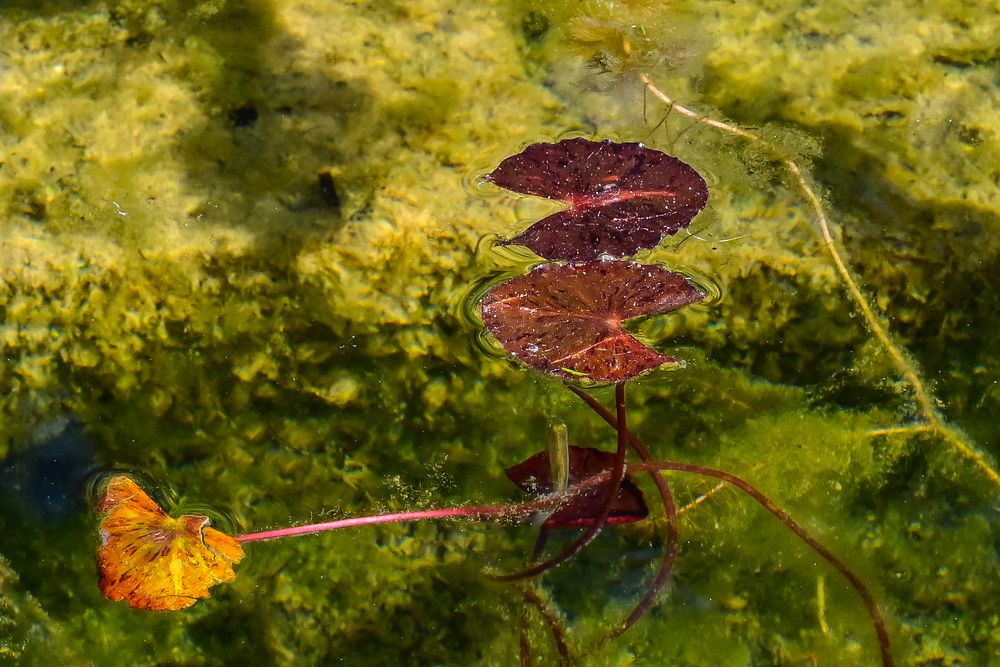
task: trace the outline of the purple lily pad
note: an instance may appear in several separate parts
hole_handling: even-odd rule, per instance
[[[658,266],[615,260],[600,260],[572,265],[548,264],[492,288],[483,299],[481,307],[485,327],[511,355],[537,370],[562,377],[585,377],[602,382],[620,382],[675,360],[644,345],[622,327],[622,322],[635,317],[665,313],[703,299],[705,294],[684,276]]]
[[[666,237],[686,227],[707,202],[708,191],[706,182],[693,168],[676,158],[636,143],[594,142],[581,137],[558,142],[533,144],[520,153],[505,159],[485,179],[508,190],[564,201],[568,207],[534,224],[521,234],[501,243],[526,246],[538,255],[552,260],[589,261],[603,256],[622,258],[658,244]]]

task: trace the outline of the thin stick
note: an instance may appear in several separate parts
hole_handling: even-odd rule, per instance
[[[672,494],[663,476],[650,470],[649,475],[658,489],[664,509],[667,523],[664,550],[659,569],[655,577],[649,586],[646,594],[639,602],[624,622],[612,633],[611,637],[620,635],[633,625],[654,605],[660,594],[670,580],[677,555],[679,542],[677,528],[677,508]],[[576,386],[567,385],[569,389],[600,414],[605,409],[595,398]],[[652,459],[650,452],[642,443],[630,438],[629,443],[643,462],[650,463]]]
[[[498,581],[511,581],[535,576],[560,565],[570,559],[595,539],[603,528],[610,513],[614,502],[618,495],[625,473],[625,456],[627,452],[628,442],[623,433],[619,432],[618,445],[610,479],[606,487],[606,497],[600,512],[582,535],[556,556],[518,572],[502,575],[493,575]],[[617,383],[616,388],[616,408],[618,416],[614,423],[625,423],[625,400],[624,383]]]
[[[817,620],[821,631],[824,636],[829,637],[831,633],[830,628],[827,622],[825,610],[826,610],[825,581],[823,574],[817,577],[817,591],[816,595],[817,605]]]
[[[714,496],[726,487],[725,482],[718,482],[713,488],[697,497],[677,510],[679,515],[692,510],[696,507]]]
[[[869,437],[903,435],[907,435],[931,431],[935,430],[933,426],[923,423],[903,426],[889,427],[877,429],[871,429],[864,434]]]
[[[790,158],[779,154],[777,158],[791,175],[812,208],[818,222],[822,240],[835,265],[836,269],[867,326],[889,355],[900,374],[911,387],[924,420],[963,456],[974,463],[996,486],[1000,487],[1000,475],[992,465],[987,455],[980,451],[966,433],[947,421],[935,405],[935,400],[920,377],[915,363],[893,340],[886,327],[872,309],[838,250],[830,228],[830,224],[820,199],[803,174],[797,163]],[[644,72],[639,76],[646,89],[670,108],[703,124],[742,138],[774,153],[770,145],[763,139],[755,134],[730,124],[706,117],[674,101],[653,84]]]

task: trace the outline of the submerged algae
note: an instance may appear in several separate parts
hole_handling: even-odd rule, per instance
[[[712,307],[642,326],[653,341],[678,336],[687,369],[642,379],[632,400],[637,431],[657,434],[656,452],[737,471],[763,487],[852,562],[887,602],[900,659],[912,663],[989,660],[1000,648],[990,606],[996,597],[995,509],[973,473],[918,435],[868,435],[908,417],[912,409],[845,299],[802,205],[764,156],[674,116],[647,138],[640,85],[584,65],[615,42],[591,40],[567,56],[562,36],[602,3],[456,7],[454,3],[252,4],[205,2],[64,9],[42,18],[6,15],[0,111],[5,156],[0,185],[4,366],[0,373],[5,448],[34,421],[67,407],[87,422],[109,464],[136,466],[254,527],[327,515],[498,498],[509,492],[501,471],[544,440],[547,409],[562,415],[580,444],[606,444],[610,434],[551,381],[532,382],[513,366],[481,354],[460,309],[469,287],[494,267],[475,266],[478,238],[529,221],[462,187],[522,141],[551,140],[572,126],[657,144],[710,176],[713,198],[694,231],[649,257],[712,278],[723,292]],[[914,79],[913,91],[857,101],[857,86],[829,87],[832,46],[815,54],[807,21],[788,33],[760,7],[705,3],[651,15],[652,3],[631,3],[597,19],[628,27],[651,65],[691,102],[699,97],[690,77],[706,71],[701,98],[742,123],[786,120],[825,139],[822,152],[793,132],[789,149],[815,155],[850,254],[887,315],[937,382],[953,416],[995,440],[995,308],[981,294],[998,253],[975,229],[994,229],[982,144],[955,145],[944,118],[864,114],[912,94],[940,100],[959,75],[969,117],[990,113],[975,91],[982,67],[956,68],[925,48],[900,61],[913,71],[961,70]],[[82,525],[68,532],[54,555],[44,540],[25,538],[1,548],[22,578],[2,591],[7,606],[32,595],[47,613],[54,643],[79,636],[72,650],[95,662],[215,661],[244,653],[273,663],[347,658],[463,664],[508,664],[517,649],[518,595],[480,578],[477,558],[513,567],[529,547],[527,532],[445,524],[319,537],[250,554],[233,586],[181,616],[148,617],[105,603],[93,586],[92,538]],[[676,592],[655,614],[584,662],[671,661],[681,664],[764,662],[855,664],[874,651],[856,599],[799,545],[736,495],[723,490],[684,514]],[[622,612],[658,538],[651,523],[631,526],[552,579],[578,637],[598,637],[608,615]],[[854,53],[885,65],[902,54],[886,31],[905,17],[919,27],[929,21],[915,10],[842,26],[843,40],[870,32]],[[926,176],[940,147],[966,151],[961,173],[908,181],[893,164],[911,159]],[[683,22],[703,31],[695,48],[655,42],[684,8]],[[319,170],[332,172],[343,203],[339,212],[327,210],[313,183]],[[682,502],[713,491],[711,483],[675,478]],[[603,574],[590,593],[575,585],[573,568],[598,566]],[[949,43],[972,56],[987,47],[976,29]],[[21,517],[6,516],[4,534],[44,534]],[[250,103],[260,114],[251,126],[235,126],[229,113]],[[913,155],[907,130],[940,138]],[[958,202],[962,178],[973,185],[975,207]],[[14,644],[37,636],[29,626],[13,625]],[[776,78],[781,66],[803,74]]]
[[[749,7],[721,6],[716,19],[726,25],[726,38],[706,58],[705,98],[728,116],[742,122],[785,121],[809,130],[824,140],[824,151],[815,168],[845,223],[841,229],[843,242],[879,310],[888,315],[905,344],[909,345],[948,403],[971,405],[990,392],[997,377],[979,370],[997,357],[996,339],[989,333],[998,308],[990,279],[1000,261],[995,235],[1000,226],[1000,200],[996,184],[1000,174],[1000,117],[996,107],[995,46],[987,36],[1000,28],[1000,18],[993,7],[944,1],[920,4],[902,12],[896,4],[844,1],[793,12],[789,6],[756,15],[750,30],[744,21]],[[992,401],[968,412],[971,428],[988,419],[998,406]],[[747,60],[747,51],[770,54],[762,60]],[[996,434],[986,430],[982,437],[992,441]]]
[[[454,467],[479,470],[462,440],[470,425],[494,423],[449,409],[437,419],[425,416],[444,404],[439,386],[484,406],[472,393],[483,383],[456,314],[485,221],[482,202],[462,188],[469,161],[506,149],[511,128],[526,124],[547,134],[558,130],[557,105],[521,73],[511,40],[491,7],[455,11],[446,5],[384,11],[384,7],[299,5],[273,13],[262,4],[228,12],[225,3],[201,3],[187,20],[172,21],[193,8],[122,3],[109,13],[99,6],[63,10],[43,20],[13,13],[4,19],[4,96],[3,340],[8,362],[2,370],[5,448],[21,441],[16,434],[51,412],[71,409],[102,444],[102,460],[140,468],[212,506],[233,508],[249,524],[389,503],[427,502],[448,490],[435,466],[451,455]],[[388,646],[397,624],[441,625],[456,606],[405,568],[392,581],[388,565],[369,570],[370,586],[357,587],[383,550],[364,537],[357,562],[304,546],[298,572],[282,575],[277,600],[289,602],[288,625],[272,616],[267,573],[251,566],[219,605],[174,618],[138,618],[106,606],[89,586],[91,537],[77,526],[73,536],[83,549],[47,555],[45,543],[23,540],[3,548],[68,635],[96,638],[80,649],[90,660],[147,663],[168,650],[176,659],[231,655],[238,644],[260,656],[314,659],[355,646],[360,656]],[[473,620],[476,636],[446,633],[456,661],[504,629],[498,615],[496,624]],[[431,564],[465,553],[460,541],[424,537],[408,555]],[[321,168],[334,173],[343,204],[339,213],[324,208],[312,185]],[[229,112],[249,101],[260,107],[252,127],[233,127]],[[7,516],[4,530],[30,534],[26,517]],[[505,92],[517,102],[501,109],[472,101],[498,99]],[[476,32],[437,29],[447,22],[478,27]],[[84,582],[73,603],[64,601],[71,582]],[[481,72],[455,85],[451,71]],[[345,591],[359,602],[340,606],[338,595]],[[254,48],[252,63],[233,35]],[[380,557],[395,564],[404,556],[391,550]],[[326,590],[334,604],[305,593]],[[158,637],[153,646],[134,640],[137,635]],[[232,22],[247,12],[260,14],[253,21]],[[322,612],[320,626],[304,622]]]

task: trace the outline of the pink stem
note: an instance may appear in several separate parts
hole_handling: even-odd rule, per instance
[[[640,464],[634,468],[644,470],[679,471],[714,477],[734,486],[748,495],[780,521],[825,560],[844,576],[862,599],[872,620],[879,644],[883,667],[893,667],[895,663],[891,654],[890,641],[885,621],[872,593],[863,582],[844,562],[809,533],[803,527],[762,492],[745,480],[729,473],[708,467],[677,462],[657,462]]]
[[[407,521],[453,518],[466,518],[476,520],[488,520],[521,519],[537,512],[559,506],[569,501],[578,494],[602,483],[609,477],[610,472],[605,472],[591,477],[560,494],[521,504],[501,504],[473,507],[446,508],[393,513],[347,518],[327,522],[295,526],[240,535],[235,538],[242,543],[305,535],[351,527]]]
[[[463,507],[393,513],[378,515],[354,517],[320,523],[296,526],[240,535],[236,539],[241,542],[249,542],[290,537],[359,526],[415,520],[437,519],[458,517],[473,518],[482,518],[498,516],[509,511],[512,507],[505,505],[496,505],[483,507]]]

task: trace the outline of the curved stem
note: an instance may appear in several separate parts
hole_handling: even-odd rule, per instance
[[[817,540],[789,515],[781,509],[762,492],[745,480],[729,473],[708,467],[676,462],[656,462],[641,464],[632,468],[641,470],[654,471],[673,470],[698,474],[717,478],[743,491],[773,515],[846,578],[862,599],[872,620],[879,643],[883,667],[892,667],[894,663],[890,648],[890,640],[884,618],[871,592],[854,572],[838,557]],[[605,421],[617,428],[617,421],[599,402],[594,409]],[[646,449],[644,444],[633,433],[626,431],[625,436],[633,445]]]
[[[863,600],[874,625],[880,648],[883,667],[892,667],[894,663],[890,648],[890,640],[884,618],[871,592],[858,576],[838,557],[806,531],[803,527],[759,490],[741,478],[726,472],[708,467],[676,462],[640,464],[643,469],[671,470],[694,473],[719,479],[743,491],[784,524],[804,542],[845,577]]]
[[[612,637],[620,635],[632,626],[654,605],[660,593],[670,580],[676,560],[679,545],[677,523],[677,508],[671,491],[662,475],[655,471],[649,471],[649,475],[656,486],[662,501],[667,522],[664,551],[657,574],[649,585],[647,592],[622,624],[612,633]],[[578,387],[571,385],[566,386],[599,414],[606,413],[605,407],[593,397]],[[643,463],[652,463],[652,457],[647,448],[638,439],[630,438],[629,442]]]
[[[666,531],[666,541],[664,552],[658,572],[649,586],[647,592],[622,624],[612,632],[612,636],[617,636],[623,633],[635,624],[656,602],[660,594],[671,578],[679,547],[677,511],[673,496],[661,475],[656,475],[657,483],[665,511],[667,524]],[[642,462],[648,464],[652,462],[647,453]]]
[[[594,539],[604,527],[625,476],[625,457],[628,447],[626,422],[625,383],[616,383],[616,406],[617,418],[611,418],[618,431],[618,444],[614,465],[606,486],[606,498],[600,512],[582,535],[556,556],[518,572],[502,575],[493,575],[498,581],[511,581],[535,576],[560,565],[574,556]]]

